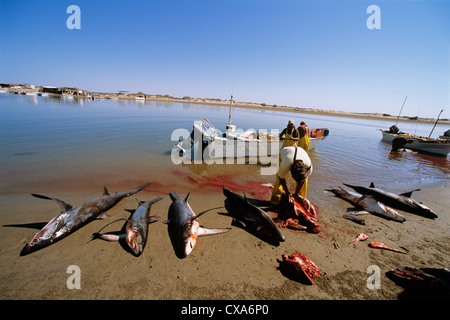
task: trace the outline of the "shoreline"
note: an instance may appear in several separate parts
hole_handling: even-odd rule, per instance
[[[367,119],[382,120],[389,121],[387,120],[397,121],[397,116],[388,115],[384,115],[380,113],[359,113],[334,110],[328,110],[312,108],[292,107],[288,106],[266,105],[261,103],[241,102],[233,102],[233,107],[240,108],[245,108],[258,110],[275,111],[322,115],[327,116],[332,116]],[[171,98],[159,98],[153,96],[144,100],[147,101],[172,102],[194,104],[199,104],[229,107],[231,101],[227,100],[217,101],[213,99],[195,99]],[[427,118],[422,118],[414,119],[414,117],[400,116],[398,120],[400,122],[409,122],[429,124],[434,124],[437,119]],[[450,125],[450,119],[440,119],[438,123],[441,124],[446,124]],[[119,97],[119,99],[134,99],[136,98],[124,97]]]
[[[311,108],[271,105],[266,105],[265,103],[243,102],[233,101],[233,107],[240,108],[245,108],[259,110],[273,111],[290,112],[308,114],[366,119],[381,120],[387,121],[391,120],[397,122],[397,116],[378,113],[363,113],[349,112],[337,110],[330,110]],[[100,92],[89,92],[89,99],[95,100],[108,99],[121,99],[141,101],[146,102],[146,101],[169,102],[206,105],[210,105],[226,107],[230,107],[230,100],[226,100],[205,98],[194,98],[188,97],[182,98],[178,98],[167,95],[137,94],[120,94]],[[400,116],[398,122],[410,122],[428,124],[434,124],[437,119],[429,118],[420,118],[405,116]],[[28,92],[39,92],[31,89],[10,89],[9,93],[16,94],[25,94]],[[442,125],[450,125],[450,119],[440,119],[438,123]],[[72,95],[76,99],[86,99],[88,96],[78,95]],[[50,96],[60,98],[61,94],[55,94],[51,93]]]

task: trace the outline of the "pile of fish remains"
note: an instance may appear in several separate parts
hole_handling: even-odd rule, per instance
[[[359,216],[365,213],[369,213],[400,222],[405,222],[405,217],[393,209],[394,208],[422,216],[431,219],[437,218],[437,215],[431,209],[411,198],[412,192],[421,190],[419,189],[400,194],[391,193],[375,187],[372,181],[369,188],[346,184],[345,185],[360,193],[346,191],[342,188],[328,190],[347,201],[364,210],[351,214],[344,214],[343,217],[364,225],[366,221]],[[393,269],[386,272],[386,276],[398,284],[406,288],[417,290],[420,297],[427,295],[430,297],[441,297],[440,293],[441,291],[448,295],[450,286],[450,269],[417,269],[409,267],[401,269]],[[390,251],[403,254],[407,254],[407,250],[402,247],[405,251],[389,247],[383,243],[376,241],[369,242],[369,247]],[[365,233],[360,233],[351,243],[367,240],[369,238]],[[424,290],[428,290],[426,294]]]
[[[376,215],[399,222],[403,222],[407,219],[393,208],[398,209],[432,219],[437,218],[437,215],[431,209],[411,198],[412,192],[421,190],[419,189],[400,194],[395,194],[375,187],[372,181],[370,187],[355,186],[343,183],[347,186],[358,192],[347,191],[340,187],[337,189],[333,188],[329,190],[336,195],[358,207],[363,209],[363,211],[352,213],[347,213],[343,215],[343,217],[357,223],[365,225],[365,219],[360,216],[363,214],[368,214],[368,213]]]

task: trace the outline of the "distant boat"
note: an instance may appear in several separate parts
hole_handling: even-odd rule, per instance
[[[440,136],[439,135],[439,139],[443,139],[450,140],[450,129],[448,130],[445,132],[444,131],[444,135]]]
[[[136,95],[135,100],[145,100],[145,97],[143,96],[137,96]]]
[[[63,94],[60,96],[64,99],[69,100],[73,100],[74,98],[75,97],[71,94]]]
[[[383,141],[392,145],[394,149],[404,148],[409,149],[416,151],[421,152],[443,156],[447,156],[450,151],[450,139],[443,139],[439,138],[437,139],[420,136],[415,135],[403,132],[392,133],[387,130],[378,129],[382,134],[382,141]]]
[[[0,88],[0,93],[8,93],[9,91],[9,89],[7,88]]]
[[[26,92],[25,95],[32,96],[37,96],[38,92]]]
[[[248,130],[244,132],[233,131],[228,124],[227,129],[224,133],[217,129],[204,117],[202,120],[194,122],[194,127],[190,136],[181,140],[173,147],[179,150],[181,155],[187,155],[194,145],[201,140],[202,144],[202,151],[208,147],[208,152],[207,156],[213,159],[222,158],[238,158],[245,157],[270,156],[278,153],[284,140],[279,140],[279,132],[257,132],[254,130]],[[323,141],[329,134],[329,129],[323,128],[313,130],[315,137],[310,137],[310,150],[315,149],[319,142]]]

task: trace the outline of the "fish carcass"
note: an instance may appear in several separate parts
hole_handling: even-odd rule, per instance
[[[243,224],[249,232],[258,236],[262,239],[271,243],[277,244],[281,242],[285,241],[285,237],[277,225],[265,211],[249,202],[245,196],[243,197],[223,187],[223,193],[226,197],[230,206],[229,213],[237,220]]]
[[[360,241],[364,241],[368,239],[368,236],[366,234],[362,233],[360,233],[355,239],[350,242],[351,243]]]
[[[317,208],[312,204],[307,199],[295,194],[294,195],[290,194],[283,193],[281,199],[279,209],[279,213],[280,217],[291,218],[296,218],[299,220],[299,224],[306,226],[306,231],[314,233],[319,233],[321,229],[318,223],[317,216]]]
[[[432,210],[423,204],[411,198],[412,193],[415,191],[419,191],[421,189],[418,189],[407,192],[401,194],[397,194],[390,192],[385,191],[379,188],[376,188],[373,182],[368,188],[360,186],[356,186],[348,184],[343,184],[364,195],[371,195],[377,200],[385,204],[394,208],[409,212],[415,214],[428,218],[433,219],[438,217],[436,213]]]
[[[35,197],[42,199],[55,201],[60,207],[61,213],[49,221],[33,238],[23,249],[20,254],[23,256],[48,246],[61,239],[92,221],[99,218],[106,218],[106,212],[116,205],[123,199],[140,191],[149,186],[149,183],[130,191],[117,193],[110,195],[105,187],[103,195],[96,199],[74,208],[70,204],[58,199],[36,194],[31,194]]]
[[[318,268],[312,260],[306,255],[302,253],[298,252],[294,252],[289,256],[285,254],[282,255],[282,261],[280,264],[279,269],[288,275],[304,283],[311,285],[314,283],[312,279],[314,277],[321,277],[320,272]]]
[[[152,200],[141,202],[139,206],[127,221],[125,225],[125,232],[121,234],[101,234],[97,233],[92,236],[108,241],[118,241],[125,238],[126,243],[133,253],[137,256],[141,255],[147,243],[149,224],[157,221],[161,218],[158,216],[150,216],[150,210],[152,205],[163,198],[159,197]]]
[[[399,222],[403,222],[406,221],[405,217],[397,212],[397,211],[376,200],[374,197],[370,196],[362,195],[354,192],[350,192],[343,189],[344,188],[339,187],[339,189],[332,188],[332,189],[327,190],[332,192],[343,199],[348,201],[353,204],[362,208],[366,211],[372,214],[376,215]]]
[[[191,208],[187,200],[189,196],[189,193],[184,200],[177,194],[172,192],[170,195],[171,200],[173,201],[169,208],[168,219],[165,223],[168,224],[168,230],[176,255],[181,258],[187,257],[192,251],[196,243],[199,236],[213,235],[223,233],[231,230],[230,228],[214,229],[201,228],[197,219],[200,216],[205,212],[196,215]]]
[[[369,245],[371,248],[375,248],[387,250],[404,254],[407,254],[407,252],[395,249],[388,246],[380,242],[372,241],[374,242],[369,243]]]

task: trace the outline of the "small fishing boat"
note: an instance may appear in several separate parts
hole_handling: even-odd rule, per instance
[[[258,133],[255,129],[250,129],[244,132],[242,129],[236,130],[236,126],[231,124],[231,119],[233,99],[232,93],[230,101],[228,124],[226,127],[226,132],[222,132],[216,128],[205,118],[199,121],[194,122],[193,130],[189,136],[180,140],[173,148],[178,150],[180,156],[195,156],[195,150],[199,150],[197,145],[201,144],[201,150],[203,159],[244,158],[262,158],[278,155],[283,142],[279,137],[279,130],[260,130]],[[324,140],[329,134],[329,128],[319,128],[311,131],[309,150],[315,149],[320,141]]]
[[[450,152],[450,139],[443,139],[439,138],[437,139],[421,136],[419,136],[403,132],[392,133],[387,130],[378,129],[382,134],[382,141],[391,144],[393,147],[393,149],[398,149],[403,148],[410,149],[415,151],[427,153],[436,155],[445,156]]]
[[[382,141],[386,142],[392,145],[392,150],[397,150],[403,148],[410,149],[416,151],[435,155],[444,156],[446,157],[450,151],[450,139],[442,139],[442,135],[437,139],[431,137],[435,127],[439,120],[439,118],[443,110],[441,110],[431,131],[428,137],[414,135],[409,133],[401,132],[396,125],[391,126],[388,130],[377,129],[382,132]],[[448,130],[444,135],[444,136],[448,135]]]
[[[443,135],[439,136],[439,139],[443,139],[450,140],[450,129],[446,131],[446,133],[445,131]]]
[[[204,117],[202,120],[194,122],[193,130],[190,136],[179,141],[174,147],[180,151],[180,154],[186,155],[198,141],[202,141],[202,149],[204,152],[207,147],[207,156],[212,159],[223,158],[238,158],[247,157],[270,156],[279,153],[283,140],[279,139],[279,130],[266,131],[262,130],[258,132],[254,129],[250,129],[246,131],[236,130],[234,126],[228,125],[226,132],[222,132],[216,128]],[[329,134],[329,129],[325,128],[312,129],[310,140],[310,150],[315,149],[319,142],[323,141]]]
[[[62,94],[61,97],[62,99],[67,100],[74,100],[74,96],[71,94]]]

